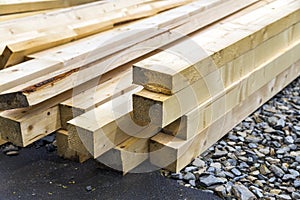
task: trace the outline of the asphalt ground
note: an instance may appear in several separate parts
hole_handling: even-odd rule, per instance
[[[212,194],[198,190],[187,188],[176,183],[176,180],[168,179],[160,175],[159,171],[149,173],[131,174],[124,176],[119,172],[111,170],[98,163],[93,160],[89,160],[82,164],[57,157],[56,152],[48,152],[45,147],[37,148],[32,146],[28,148],[21,148],[18,156],[9,157],[2,153],[0,155],[0,200],[13,200],[18,199],[27,200],[32,200],[36,199],[41,200],[53,199],[58,200],[97,199],[128,200],[157,199],[174,200],[179,199],[216,200],[221,199]]]

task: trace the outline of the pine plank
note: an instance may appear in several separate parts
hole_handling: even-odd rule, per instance
[[[131,60],[146,54],[161,46],[178,38],[177,31],[182,31],[187,29],[191,31],[192,28],[185,24],[186,25],[174,30],[176,34],[170,34],[167,32],[156,37],[153,37],[140,43],[137,43],[131,47],[126,49],[122,52],[115,53],[114,55],[101,60],[101,59],[94,63],[95,60],[99,59],[99,54],[95,53],[101,49],[95,50],[93,44],[101,44],[102,42],[96,40],[91,41],[87,44],[82,44],[78,46],[69,46],[63,51],[57,49],[57,53],[51,53],[46,51],[44,56],[40,57],[42,55],[35,55],[38,57],[45,59],[61,61],[65,66],[63,70],[56,71],[51,74],[32,81],[6,92],[8,97],[10,92],[14,96],[21,99],[14,104],[13,105],[10,99],[14,99],[13,97],[7,98],[3,98],[8,102],[1,104],[3,109],[22,107],[36,104],[46,100],[77,85],[96,77],[106,72]],[[43,87],[29,93],[24,92],[24,88],[31,88],[39,82],[43,82]],[[103,46],[102,56],[106,55],[106,50],[113,51],[113,50],[105,45]],[[78,73],[79,68],[91,62],[94,62],[92,65],[83,69]],[[85,53],[74,51],[74,49],[85,49]],[[210,23],[215,19],[210,19],[207,21],[201,22],[201,24]],[[49,80],[58,75],[59,78],[54,78],[55,82],[51,81],[48,82],[44,80]],[[124,39],[124,35],[120,38],[120,43]],[[219,9],[224,8],[225,4],[217,8]],[[154,32],[147,29],[145,33]],[[226,4],[226,6],[231,5],[235,5],[233,1],[231,4]],[[129,46],[133,41],[127,41]],[[239,10],[244,4],[238,6]],[[115,60],[116,56],[121,59]],[[216,11],[216,10],[213,9],[209,12]],[[207,14],[205,11],[201,15]],[[115,51],[120,49],[113,48]],[[75,55],[77,54],[81,54],[81,56]],[[150,48],[143,48],[147,46]],[[79,76],[83,78],[78,79]],[[236,6],[234,10],[237,10]]]
[[[95,158],[101,155],[130,137],[126,132],[122,130],[119,126],[122,120],[128,120],[128,116],[131,119],[128,113],[132,110],[131,99],[132,94],[141,88],[136,89],[128,92],[108,102],[101,105],[96,108],[76,117],[68,122],[68,129],[70,136],[69,144],[71,148],[79,152],[87,151]]]
[[[121,9],[107,13],[103,13],[102,17],[98,19],[93,19],[88,21],[84,21],[78,24],[70,25],[66,27],[64,26],[55,28],[55,31],[48,30],[44,32],[42,36],[31,40],[25,40],[20,42],[7,44],[3,52],[1,61],[0,68],[8,67],[19,63],[24,61],[25,56],[39,51],[67,43],[76,39],[78,39],[103,31],[112,28],[115,24],[146,17],[151,16],[159,12],[163,11],[163,9],[169,9],[189,2],[189,0],[178,0],[174,1],[165,1],[165,5],[163,7],[159,7],[155,6],[156,2],[150,2],[147,4],[142,4],[135,6],[129,7],[125,10]],[[145,6],[148,10],[150,5],[150,12],[144,12],[144,8]],[[151,6],[152,3],[154,6]]]
[[[48,60],[38,59],[34,59],[32,60],[25,62],[27,63],[22,63],[18,65],[6,69],[0,70],[0,92],[2,92],[19,85],[22,83],[30,81],[33,79],[40,77],[45,74],[50,73],[53,71],[58,70],[63,68],[63,64],[60,62]]]
[[[149,0],[133,0],[129,1],[123,0],[113,0],[111,1],[100,1],[64,9],[60,9],[55,11],[48,11],[47,13],[18,19],[11,20],[6,22],[2,22],[0,27],[1,39],[5,35],[11,37],[21,33],[27,32],[33,30],[43,29],[49,27],[53,27],[59,25],[71,24],[71,23],[84,21],[85,20],[100,17],[104,13],[119,9],[122,9],[134,5],[146,2],[149,2]],[[91,12],[95,9],[98,12]]]
[[[138,93],[133,95],[133,110],[134,118],[142,124],[147,124],[152,123],[152,124],[160,127],[164,127],[168,125],[180,117],[189,112],[205,101],[217,94],[225,89],[222,78],[217,70],[200,79],[195,82],[188,87],[181,90],[173,95],[168,95],[152,92],[144,89]],[[286,62],[283,66],[287,66],[289,62],[294,62],[298,59],[297,54],[293,49],[298,48],[299,38],[298,40],[283,50],[279,49],[277,54],[272,55],[276,57],[282,54],[281,50],[284,52],[289,52],[287,56],[291,60],[283,60]],[[267,51],[263,49],[258,52],[258,53],[262,54]],[[277,70],[270,70],[270,73],[277,73]],[[254,84],[259,82],[257,80],[253,79]],[[240,65],[245,66],[245,64],[239,62]],[[253,65],[259,68],[259,65]],[[255,57],[253,57],[253,58],[255,62]],[[282,56],[278,58],[279,60]]]
[[[146,160],[148,159],[149,153],[148,146],[149,148],[149,139],[143,138],[139,138],[131,137],[114,148],[97,158],[97,160],[113,169],[123,172],[123,176],[129,172],[135,173],[139,173],[134,169]]]
[[[79,162],[82,163],[91,158],[91,156],[82,154],[71,149],[70,148],[68,145],[68,132],[65,130],[61,129],[57,131],[56,132],[56,136],[57,152],[58,156],[70,160],[74,160]]]
[[[10,142],[18,146],[24,147],[30,144],[59,129],[60,127],[59,110],[58,105],[50,108],[44,109],[43,112],[39,112],[39,115],[31,115],[31,113],[28,109],[24,109],[11,111],[4,111],[0,113],[1,137]],[[18,115],[23,112],[24,114],[28,112],[28,116],[25,117]]]
[[[56,10],[56,9],[51,10],[53,9],[50,10],[36,11],[27,12],[23,13],[12,14],[6,15],[1,15],[0,18],[0,23],[4,21],[12,20],[25,17],[41,14],[45,14],[44,13]]]
[[[139,86],[132,85],[132,75],[131,71],[130,64],[125,65],[120,67],[110,72],[109,78],[104,77],[100,77],[101,84],[98,84],[95,86],[78,94],[73,96],[67,100],[60,103],[61,121],[63,129],[67,129],[67,121],[68,121],[80,115],[101,105],[112,99],[121,95],[138,87]]]
[[[0,133],[2,138],[19,146],[24,147],[30,144],[47,135],[52,133],[61,128],[61,124],[59,108],[58,104],[63,101],[70,98],[75,94],[71,89],[66,92],[35,106],[25,108],[17,109],[2,111],[0,114]],[[76,88],[76,92],[81,92],[94,86],[99,80],[92,80]]]
[[[168,51],[164,51],[150,57],[134,65],[133,75],[135,84],[141,85],[152,91],[168,94],[173,94],[188,86],[213,70],[220,67],[239,56],[252,49],[262,42],[276,35],[299,21],[300,11],[298,2],[293,0],[288,2],[276,1],[270,3],[244,15],[220,25],[215,29],[209,29],[200,33],[191,40],[189,38],[185,41],[174,45],[168,48]]]
[[[300,65],[299,61],[295,64],[294,64],[274,78],[243,101],[238,105],[207,127],[192,138],[188,140],[183,140],[173,136],[162,133],[158,134],[151,139],[150,148],[150,160],[153,164],[177,173],[188,164],[196,157],[202,153],[221,138],[236,125],[282,89],[300,75]]]
[[[8,1],[0,1],[0,15],[6,14],[17,13],[35,11],[51,9],[56,8],[63,8],[92,2],[97,1],[95,0],[66,0],[68,1],[60,0],[29,0],[25,1],[15,0],[12,0]]]
[[[237,106],[240,102],[246,99],[251,93],[255,92],[257,88],[261,87],[273,77],[276,77],[283,70],[291,64],[288,60],[291,59],[293,63],[293,60],[298,56],[293,56],[293,52],[299,51],[299,41],[298,44],[294,45],[283,53],[279,54],[268,61],[261,65],[249,74],[244,76],[239,80],[229,86],[219,93],[205,101],[196,108],[183,116],[164,128],[164,132],[170,134],[174,134],[178,137],[185,140],[192,138],[196,133],[200,132],[207,127],[225,113]]]
[[[112,10],[122,9],[134,5],[141,3],[147,2],[150,0],[134,0],[130,1],[122,0],[113,0],[108,2],[106,1],[101,1],[82,5],[70,8],[62,9],[55,11],[51,11],[43,14],[11,20],[4,22],[0,23],[0,41],[9,41],[21,34],[21,35],[25,33],[30,32],[33,30],[48,30],[54,27],[65,26],[69,24],[79,23],[86,20],[102,17],[103,13],[114,11]],[[97,10],[97,13],[92,11]]]

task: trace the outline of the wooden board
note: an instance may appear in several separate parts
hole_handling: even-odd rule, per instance
[[[205,101],[196,108],[183,116],[164,128],[164,133],[174,134],[178,137],[185,140],[194,137],[194,135],[202,130],[207,127],[225,113],[237,106],[240,102],[246,99],[252,93],[258,88],[262,86],[274,76],[275,77],[291,64],[288,60],[290,59],[292,60],[297,59],[297,55],[292,53],[300,50],[299,41],[298,44],[289,49],[283,53],[278,55],[261,65],[252,72],[229,86],[219,93]],[[282,66],[277,66],[279,62]]]
[[[7,21],[0,24],[0,54],[2,54],[8,42],[13,43],[29,40],[22,36],[25,35],[31,35],[30,39],[35,37],[32,35],[33,30],[41,34],[48,31],[55,30],[57,34],[59,28],[60,31],[66,31],[68,25],[75,24],[80,24],[85,21],[93,19],[102,18],[105,13],[120,9],[126,8],[126,7],[146,2],[149,2],[149,0],[134,0],[130,1],[122,0],[115,0],[107,2],[102,1],[83,5],[66,9],[62,9],[54,12],[48,12],[44,14]],[[98,12],[94,12],[95,9]]]
[[[59,109],[58,104],[63,101],[70,98],[75,94],[72,90],[68,90],[68,91],[57,96],[42,103],[32,107],[10,110],[2,111],[0,114],[0,133],[2,138],[16,145],[24,147],[53,132],[61,128],[61,123]],[[76,92],[81,92],[94,86],[99,80],[92,80],[76,88]]]
[[[32,80],[37,78],[40,77],[45,74],[50,73],[53,71],[58,70],[63,68],[63,64],[60,62],[48,60],[38,59],[34,59],[32,60],[25,62],[27,63],[22,63],[18,65],[6,69],[0,70],[0,92],[2,92],[19,85],[22,83],[25,83]]]
[[[79,162],[82,163],[91,158],[91,156],[82,154],[71,149],[70,148],[68,145],[68,132],[65,130],[61,129],[57,131],[56,132],[56,136],[57,152],[58,156],[70,160],[74,160]]]
[[[1,137],[6,140],[18,146],[24,147],[32,143],[57,130],[62,126],[60,126],[59,109],[57,105],[53,107],[42,110],[45,112],[40,112],[39,115],[33,115],[26,109],[7,111],[1,112],[0,115]],[[22,115],[26,113],[24,112],[29,113],[24,119]]]
[[[136,173],[135,168],[146,160],[148,159],[149,153],[149,139],[141,138],[137,138],[131,137],[114,148],[110,150],[98,158],[97,159],[97,160],[113,169],[123,172],[124,175],[130,172]]]
[[[283,2],[279,1],[275,1],[262,7],[237,18],[220,25],[215,29],[210,29],[199,33],[192,41],[189,37],[184,41],[174,45],[164,51],[150,57],[134,65],[133,75],[134,83],[142,85],[149,90],[166,94],[173,94],[188,86],[217,68],[221,67],[225,64],[250,50],[255,48],[262,42],[276,35],[292,25],[299,22],[300,12],[300,5],[295,1]]]
[[[78,54],[78,52],[74,52],[74,47],[76,50],[76,46],[72,46],[68,51],[70,51],[64,56],[68,55],[68,58],[63,59],[65,65],[64,69],[60,71],[56,71],[54,74],[45,76],[26,84],[27,87],[30,87],[29,84],[33,85],[40,82],[43,82],[43,90],[38,90],[29,94],[20,93],[16,92],[16,90],[23,90],[25,85],[15,88],[16,95],[20,95],[23,102],[20,102],[20,105],[15,104],[8,108],[18,107],[22,107],[30,105],[34,105],[47,99],[58,94],[52,91],[57,91],[63,92],[63,90],[67,90],[92,78],[94,78],[109,70],[118,66],[120,66],[116,64],[110,67],[113,58],[115,61],[115,57],[109,59],[107,58],[99,61],[90,67],[81,70],[81,74],[87,73],[81,81],[73,77],[78,77],[78,73],[79,67],[91,62],[98,58],[99,54],[96,54],[95,48],[84,46],[87,48],[83,48],[81,45],[78,49],[93,49],[93,53],[89,52],[85,53],[83,59],[82,57],[73,57],[72,54]],[[142,43],[137,44],[132,41],[127,41],[128,45],[134,43],[133,47],[127,49],[121,53],[119,52],[120,56],[123,60],[122,61],[118,60],[117,62],[122,62],[121,64],[127,63],[129,58],[136,58],[150,52],[164,44],[162,41],[166,42],[170,42],[178,38],[178,34],[171,35],[167,31],[163,36],[161,35],[156,38],[152,38]],[[233,3],[236,7],[232,8],[231,12],[241,8],[253,1],[249,1],[244,0],[246,1],[237,5]],[[105,45],[100,47],[103,48],[101,55],[105,56],[108,48],[111,54],[112,49]],[[56,56],[50,54],[48,59],[53,59],[57,58],[60,59],[60,56],[63,56],[63,54],[60,50]],[[52,80],[48,82],[44,80],[49,80],[59,74],[60,81],[55,81],[54,84]],[[151,29],[147,29],[148,33],[144,36],[145,30],[142,30],[143,36],[141,39],[145,36],[144,40],[145,39],[150,36],[148,34],[153,33],[153,31],[148,31]],[[200,24],[205,25],[217,19],[214,18],[203,22]],[[145,45],[149,45],[154,48],[140,49],[139,48]],[[185,26],[180,26],[180,29],[177,27],[179,31],[189,27],[187,23]],[[32,96],[31,100],[27,99],[29,95],[33,95],[33,93],[36,93],[36,97]],[[114,42],[119,42],[123,41],[124,34],[119,40]],[[37,94],[39,92],[44,93],[43,98],[40,97],[43,95]],[[14,98],[10,97],[9,99],[5,98],[6,102]],[[50,88],[51,92],[43,91]],[[203,4],[197,6],[203,9]],[[190,28],[187,30],[191,31],[196,28]],[[124,38],[128,38],[129,36],[133,37],[133,35],[128,35]],[[88,60],[84,58],[87,55],[89,55]],[[92,41],[89,41],[90,44],[96,44]],[[217,8],[220,9],[224,7],[223,3],[222,6]],[[230,14],[227,12],[221,16]],[[112,50],[120,50],[119,46],[118,48]],[[59,88],[59,90],[54,88],[55,87]],[[205,11],[200,14],[206,13]],[[146,20],[144,23],[148,23]],[[109,37],[113,37],[110,34]],[[48,57],[42,57],[46,59]],[[108,69],[106,65],[109,65]],[[158,16],[162,17],[163,16],[157,15]],[[53,79],[57,80],[56,78]]]
[[[6,15],[1,15],[0,18],[0,22],[16,19],[26,17],[40,14],[44,14],[44,13],[56,10],[57,9],[52,9],[54,10],[47,10],[39,11],[35,11],[23,13],[12,14]]]
[[[132,110],[131,99],[132,94],[136,92],[137,89],[135,89],[115,98],[112,100],[99,106],[98,107],[79,116],[69,121],[68,124],[69,124],[68,129],[70,136],[70,147],[78,152],[82,152],[86,149],[94,158],[96,158],[109,150],[124,141],[130,137],[119,127],[119,123],[123,120],[127,119],[128,115],[127,114]],[[79,147],[81,149],[76,149]]]
[[[188,3],[191,0],[178,0],[174,1],[164,1],[164,5],[162,7],[158,7],[157,2],[151,2],[134,6],[129,7],[126,9],[121,9],[113,11],[107,13],[103,13],[102,17],[98,19],[96,18],[88,20],[78,23],[66,26],[55,27],[55,30],[37,31],[43,33],[40,37],[14,42],[8,42],[1,56],[0,68],[8,67],[19,63],[24,61],[25,56],[43,50],[63,44],[67,43],[76,39],[78,39],[106,30],[110,29],[116,24],[128,21],[142,18],[151,16],[160,12],[165,9],[169,9],[175,7]],[[148,12],[144,12],[146,8]]]
[[[67,121],[68,121],[80,115],[101,105],[112,99],[121,95],[127,92],[135,89],[140,86],[132,85],[132,75],[130,65],[125,65],[120,67],[110,72],[110,78],[100,77],[99,79],[102,83],[95,86],[78,94],[73,96],[65,101],[60,103],[60,108],[62,128],[67,129]]]
[[[224,91],[225,87],[218,71],[215,71],[195,82],[188,87],[180,91],[173,95],[168,95],[151,92],[145,89],[138,93],[133,95],[133,110],[134,118],[141,124],[147,124],[151,123],[155,125],[160,127],[164,127],[168,125],[180,117],[194,109],[202,103],[220,92]],[[287,62],[282,65],[288,67],[290,62],[295,62],[298,58],[297,52],[292,49],[298,49],[299,40],[293,44],[292,44],[287,48],[283,50],[279,50],[277,54],[273,55],[277,60],[283,60]],[[268,72],[276,75],[277,71],[275,70]],[[280,58],[285,51],[287,55],[284,54],[284,58]],[[253,84],[258,83],[254,78],[253,80]],[[243,66],[247,65],[247,63],[239,63]],[[264,52],[258,51],[262,54]],[[277,59],[276,56],[280,56]],[[255,68],[260,66],[253,65],[257,67]]]
[[[118,9],[126,8],[126,7],[145,2],[148,0],[134,0],[130,1],[122,0],[113,0],[111,1],[100,1],[83,5],[70,8],[55,10],[57,11],[48,11],[47,13],[34,16],[26,17],[20,19],[16,19],[1,23],[0,30],[1,40],[7,38],[5,39],[10,39],[14,36],[22,33],[34,30],[43,29],[49,27],[55,27],[53,26],[68,24],[76,22],[80,22],[89,19],[100,17],[103,13],[112,11]],[[91,12],[95,9],[98,12]]]
[[[150,148],[150,160],[153,164],[174,172],[178,172],[192,161],[195,157],[199,155],[225,135],[231,129],[273,96],[281,90],[293,80],[300,75],[300,63],[298,62],[274,78],[250,96],[233,109],[225,114],[202,131],[189,140],[183,140],[170,135],[167,135],[163,133],[159,133],[151,139]]]
[[[7,14],[24,12],[35,11],[51,9],[56,8],[61,8],[68,7],[81,4],[88,3],[92,2],[97,0],[66,0],[68,1],[60,0],[29,0],[25,1],[15,0],[12,0],[8,1],[0,1],[0,15]]]
[[[79,68],[87,63],[94,61],[98,58],[99,54],[96,54],[96,50],[90,46],[77,46],[69,46],[66,51],[67,58],[59,57],[63,54],[62,52],[55,54],[49,54],[49,59],[54,59],[59,61],[63,61],[65,66],[63,70],[54,73],[40,78],[26,84],[13,89],[7,92],[10,93],[14,93],[8,98],[4,98],[7,105],[7,109],[27,106],[39,103],[75,86],[100,75],[135,58],[139,57],[154,50],[155,49],[178,38],[177,31],[181,31],[185,30],[184,27],[191,31],[187,23],[186,25],[176,29],[176,34],[169,34],[169,32],[165,32],[165,34],[149,39],[146,41],[136,44],[131,47],[126,49],[123,51],[106,58],[98,61],[78,72]],[[25,86],[30,87],[40,82],[43,82],[43,88],[30,93],[22,92],[20,94],[20,90],[23,90]],[[78,49],[93,49],[95,51],[83,54],[84,57],[76,56],[74,58],[74,53],[79,54],[72,49]],[[17,101],[13,106],[11,101],[13,96],[17,97],[24,101]],[[52,80],[54,76],[58,76],[59,81],[45,81],[46,80]],[[205,21],[201,24],[210,23],[215,19],[210,19],[210,21]],[[105,48],[112,50],[105,45],[102,54],[105,54]],[[97,41],[90,41],[90,44],[97,44]],[[6,105],[2,103],[3,108],[4,110]],[[89,55],[88,59],[84,58]],[[116,57],[121,59],[115,60]],[[145,45],[149,47],[145,49]],[[48,59],[44,55],[43,58]],[[51,90],[51,92],[47,92],[47,90]],[[243,6],[239,4],[240,8]],[[224,7],[217,7],[220,9]],[[53,79],[57,80],[57,77]],[[201,13],[202,15],[206,12]],[[80,78],[75,78],[80,76]]]

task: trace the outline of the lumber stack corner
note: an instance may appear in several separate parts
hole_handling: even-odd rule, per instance
[[[21,147],[26,147],[46,136],[55,133],[58,157],[83,162],[89,159],[95,159],[112,168],[125,174],[136,171],[140,165],[149,161],[157,168],[163,168],[173,172],[178,172],[227,133],[236,125],[300,75],[300,6],[298,0],[270,0],[266,1],[252,0],[178,0],[170,1],[148,0],[120,0],[104,1],[83,0],[79,1],[39,0],[27,0],[18,4],[0,3],[0,145],[9,142]]]

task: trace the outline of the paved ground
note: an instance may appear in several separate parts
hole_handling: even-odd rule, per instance
[[[83,164],[67,161],[56,156],[56,152],[50,153],[43,147],[38,149],[32,148],[21,149],[19,155],[14,157],[9,157],[1,153],[0,156],[0,176],[1,180],[0,185],[0,200],[9,200],[20,199],[24,200],[31,199],[53,199],[58,200],[62,199],[66,200],[70,199],[74,200],[79,199],[118,199],[122,200],[143,199],[191,199],[216,200],[220,198],[208,193],[191,189],[178,185],[175,180],[166,179],[156,172],[141,174],[130,174],[123,177],[120,173],[106,169],[98,164],[91,160]],[[91,186],[94,191],[86,192],[86,186]]]

